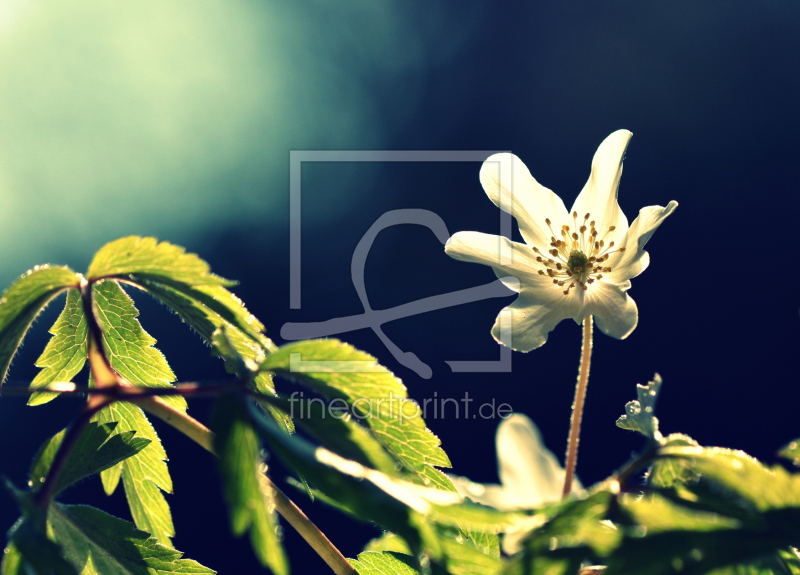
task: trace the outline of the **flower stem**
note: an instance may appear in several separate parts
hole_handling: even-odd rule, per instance
[[[302,510],[264,475],[262,480],[270,483],[274,493],[275,508],[327,564],[336,575],[357,575],[356,571],[342,554],[316,525],[304,514]],[[209,452],[214,454],[213,434],[207,427],[186,413],[171,406],[157,396],[136,398],[135,403],[144,410],[158,417],[194,441]]]
[[[593,317],[589,315],[583,320],[583,338],[579,371],[572,411],[565,469],[565,479],[563,493],[564,497],[571,493],[577,459],[580,431],[585,401],[591,361]]]

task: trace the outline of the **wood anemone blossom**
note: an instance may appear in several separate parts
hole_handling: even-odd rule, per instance
[[[635,328],[638,321],[638,308],[627,292],[631,286],[630,279],[642,273],[649,264],[649,255],[643,248],[663,220],[679,205],[673,200],[665,207],[645,206],[630,226],[617,201],[617,192],[622,171],[622,160],[632,133],[625,129],[613,133],[602,142],[593,158],[590,177],[568,213],[560,197],[537,182],[522,161],[513,154],[504,153],[492,155],[483,164],[480,174],[482,186],[492,202],[515,218],[525,243],[514,242],[504,237],[476,232],[458,232],[451,237],[445,247],[446,253],[455,259],[489,265],[507,286],[520,296],[498,314],[492,333],[497,341],[517,351],[529,351],[544,345],[550,331],[563,319],[572,318],[579,324],[588,316],[594,316],[600,330],[614,338],[625,339]]]
[[[475,483],[463,477],[451,477],[459,493],[475,502],[505,511],[536,509],[561,499],[565,473],[557,458],[544,444],[538,427],[525,414],[515,413],[500,422],[496,436],[496,446],[498,462],[498,472],[501,485]],[[542,516],[533,516],[532,521],[523,519],[517,524],[507,530],[503,540],[503,549],[510,555],[521,550],[521,541],[528,532],[541,523]],[[577,478],[572,485],[573,492],[583,488]]]

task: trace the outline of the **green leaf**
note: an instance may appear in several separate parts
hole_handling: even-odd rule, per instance
[[[4,550],[2,558],[2,563],[0,563],[0,575],[25,575],[32,572],[35,573],[34,567],[25,562],[21,553],[14,543],[10,539]]]
[[[354,421],[348,413],[332,411],[319,399],[308,399],[298,398],[293,395],[286,399],[270,396],[259,397],[258,401],[263,404],[275,407],[286,413],[317,442],[328,449],[344,457],[396,477],[398,473],[394,461],[384,449],[381,443],[371,435],[369,431]]]
[[[134,437],[136,431],[112,434],[118,423],[101,424],[90,422],[71,450],[58,477],[53,493],[54,496],[63,490],[84,478],[107,469],[139,452],[151,442],[147,439]],[[30,473],[29,487],[37,491],[43,483],[57,451],[61,444],[66,430],[62,430],[43,445],[36,457]]]
[[[241,380],[247,381],[254,377],[259,367],[257,362],[250,358],[243,356],[236,348],[231,337],[229,337],[224,323],[214,331],[211,337],[211,344],[216,354],[225,361],[226,367]]]
[[[471,541],[471,544],[477,549],[483,553],[491,557],[500,558],[500,541],[497,533],[488,531],[472,530],[465,530],[463,533],[464,537]]]
[[[78,575],[77,570],[62,557],[63,552],[60,546],[48,539],[45,534],[34,529],[28,521],[20,520],[9,533],[9,543],[4,552],[3,561],[0,571],[1,575],[27,575],[31,573],[45,575]]]
[[[411,551],[405,541],[400,537],[393,533],[386,531],[379,537],[373,539],[365,545],[363,551],[371,551],[376,552],[391,551],[409,555]]]
[[[499,572],[503,565],[499,557],[493,557],[482,552],[472,546],[470,542],[460,538],[452,539],[443,537],[442,541],[445,553],[444,566],[448,573],[455,575],[491,575]]]
[[[152,346],[157,342],[142,327],[137,318],[139,313],[132,300],[123,290],[115,280],[105,280],[93,285],[93,296],[95,312],[101,327],[104,350],[112,368],[131,383],[147,387],[162,388],[169,388],[176,378],[161,352]],[[163,396],[163,400],[180,409],[186,409],[186,400],[181,396]]]
[[[170,510],[162,491],[172,493],[172,482],[166,463],[166,453],[155,431],[145,415],[137,406],[124,402],[115,402],[102,410],[95,416],[95,420],[101,423],[119,422],[114,433],[136,432],[138,436],[150,440],[150,443],[135,455],[102,472],[101,477],[105,491],[110,495],[115,489],[121,476],[124,484],[126,497],[135,523],[141,529],[150,533],[163,543],[168,544],[175,533]]]
[[[461,496],[450,491],[434,489],[399,479],[340,456],[322,447],[317,447],[298,436],[289,436],[279,431],[275,425],[251,410],[255,422],[273,451],[324,495],[323,500],[333,500],[335,504],[360,519],[372,521],[403,537],[414,553],[425,552],[435,559],[446,557],[446,538],[437,533],[435,526],[440,524],[465,529],[480,529],[497,533],[514,524],[520,514],[500,512],[492,508],[464,502]],[[471,540],[465,540],[479,553]]]
[[[800,473],[792,473],[780,466],[767,467],[742,451],[720,448],[675,447],[662,450],[662,455],[690,459],[693,469],[703,475],[706,480],[714,483],[732,492],[750,504],[756,511],[765,512],[790,508],[796,512],[800,518]]]
[[[652,493],[643,498],[638,495],[626,494],[620,498],[620,505],[630,516],[637,525],[645,526],[648,535],[672,531],[688,531],[703,532],[734,529],[740,525],[739,520],[710,512],[704,512],[679,505],[657,493]]]
[[[795,575],[800,567],[797,556],[789,549],[779,552],[769,553],[751,560],[747,562],[711,570],[707,575]],[[792,559],[790,553],[794,554],[794,559]]]
[[[4,380],[13,357],[36,316],[58,293],[70,287],[77,288],[81,286],[82,277],[66,267],[37,266],[16,280],[0,297],[0,386]]]
[[[232,285],[236,283],[212,274],[207,263],[196,255],[185,252],[184,248],[165,242],[160,242],[154,237],[127,236],[105,244],[95,255],[88,269],[87,276],[90,281],[108,277],[115,277],[136,274],[158,281],[164,279],[182,282],[192,285]]]
[[[722,567],[738,565],[756,561],[773,547],[773,543],[763,534],[756,534],[743,530],[728,530],[696,531],[688,530],[668,530],[642,537],[625,537],[615,553],[608,558],[606,575],[665,575],[669,574],[694,575],[706,574]],[[728,573],[748,573],[737,569]]]
[[[220,328],[224,329],[228,340],[239,355],[245,359],[260,364],[265,356],[264,350],[274,348],[274,344],[260,332],[264,328],[253,315],[249,313],[240,300],[221,286],[200,286],[196,288],[182,287],[183,292],[169,285],[137,277],[137,285],[172,309],[187,323],[210,345],[215,346],[213,334]],[[263,372],[256,376],[253,383],[262,394],[275,395],[275,389],[269,373]],[[294,431],[291,419],[273,408],[269,408],[270,415],[288,432]],[[237,374],[239,360],[232,362],[223,355],[227,372]],[[244,331],[237,326],[249,327],[249,331]],[[198,292],[202,292],[203,298],[199,299]],[[213,304],[213,309],[205,303]]]
[[[782,457],[791,460],[795,466],[800,466],[800,439],[796,439],[788,444],[781,448],[778,454]]]
[[[445,570],[449,573],[460,575],[487,575],[497,572],[502,566],[497,535],[491,535],[493,541],[484,540],[483,544],[471,539],[446,537],[443,541],[443,546],[446,554],[442,562],[444,567],[438,570],[434,565],[434,572]],[[404,540],[393,533],[386,532],[379,538],[373,539],[364,547],[364,552],[382,552],[386,555],[385,560],[391,562],[398,560],[402,561],[406,566],[411,567],[415,564],[410,550]],[[370,568],[381,562],[382,558],[368,555],[366,561],[350,562],[361,572]],[[363,559],[360,554],[359,560]]]
[[[211,312],[217,315],[219,319],[233,327],[261,347],[270,348],[274,347],[271,341],[263,335],[264,327],[262,323],[246,309],[242,301],[223,286],[211,285],[189,285],[166,280],[161,282],[155,282],[134,274],[131,279],[141,285],[151,287],[156,284],[166,288],[170,288]]]
[[[168,575],[173,574],[198,575],[215,573],[191,560],[181,558],[181,553],[159,543],[147,533],[135,529],[131,523],[113,517],[99,510],[84,505],[72,506],[51,503],[46,510],[35,503],[31,493],[19,491],[7,483],[10,491],[20,506],[23,516],[11,530],[12,545],[7,548],[2,569],[3,575],[75,575],[76,571],[83,575]],[[20,534],[26,537],[33,533],[33,538],[28,540],[20,539]]]
[[[689,575],[735,573],[791,573],[787,562],[780,554],[780,548],[787,546],[785,538],[767,528],[757,526],[739,525],[727,518],[687,509],[669,502],[656,494],[640,499],[633,497],[622,500],[620,510],[625,513],[633,511],[642,524],[622,529],[624,535],[618,547],[606,559],[607,575],[638,575],[685,574]]]
[[[450,461],[440,446],[440,441],[425,425],[418,405],[408,398],[404,384],[371,356],[337,340],[323,339],[296,342],[283,346],[265,358],[261,369],[273,371],[285,377],[302,382],[326,397],[345,399],[355,417],[364,421],[387,449],[408,470],[416,474],[421,483],[455,490],[448,478],[431,471],[432,466],[450,467]]]
[[[678,483],[671,489],[648,492],[643,498],[632,494],[620,497],[618,510],[625,519],[621,522],[630,527],[620,528],[624,535],[620,545],[607,559],[608,574],[653,575],[664,573],[704,574],[712,572],[720,575],[730,573],[792,573],[792,558],[784,553],[800,536],[800,515],[790,475],[781,468],[769,469],[742,453],[716,448],[670,447],[665,452],[691,459],[692,470],[703,474],[698,482],[684,485]]]
[[[780,559],[782,560],[786,567],[786,573],[793,575],[800,575],[800,551],[794,547],[789,547],[784,549],[780,549],[777,554]]]
[[[637,384],[637,393],[638,399],[627,403],[625,407],[626,414],[621,416],[616,422],[617,426],[627,430],[636,431],[644,435],[649,439],[657,442],[661,441],[661,434],[658,429],[658,421],[654,414],[655,406],[662,382],[661,378],[657,373],[653,380],[645,386]]]
[[[184,248],[150,237],[128,236],[106,244],[97,253],[89,268],[88,277],[92,280],[108,277],[123,276],[163,300],[180,314],[185,312],[202,326],[196,327],[209,342],[211,334],[219,324],[216,319],[227,322],[259,344],[272,344],[262,334],[264,327],[245,307],[241,300],[224,288],[237,283],[212,274],[207,263],[196,255],[185,252]],[[213,319],[208,317],[207,311],[218,317]],[[202,325],[210,321],[213,327]]]
[[[468,500],[458,503],[436,501],[439,499],[447,499],[443,495],[431,499],[430,509],[428,513],[431,519],[441,525],[447,525],[457,527],[462,530],[462,534],[466,535],[472,532],[481,531],[494,534],[502,532],[520,520],[529,516],[522,512],[514,512],[500,511],[494,508],[474,503]],[[430,488],[430,493],[436,496],[437,490]],[[449,494],[450,492],[438,490],[440,494]]]
[[[405,482],[400,483],[385,474],[367,468],[354,461],[345,459],[323,448],[319,448],[295,435],[288,435],[278,428],[276,424],[252,408],[250,412],[256,428],[275,454],[304,477],[310,484],[351,514],[364,520],[372,521],[403,537],[415,552],[425,551],[434,556],[441,555],[441,548],[437,537],[428,520],[415,510],[431,510],[431,504],[416,492],[425,488]],[[451,497],[457,497],[454,493],[442,492]]]
[[[79,505],[73,506],[52,504],[48,516],[48,523],[55,541],[61,545],[66,559],[84,575],[125,575],[214,574],[211,570],[190,559],[183,559],[181,552],[161,544],[148,534],[137,529],[131,523],[111,516],[91,507]]]
[[[215,434],[215,451],[218,455],[218,466],[222,480],[224,495],[229,507],[232,532],[238,537],[249,530],[252,547],[262,564],[277,575],[286,575],[289,571],[287,559],[279,538],[277,518],[275,514],[272,487],[261,469],[263,463],[259,454],[259,442],[251,423],[247,408],[235,393],[228,393],[218,399],[212,419],[212,429]]]
[[[419,575],[419,571],[413,567],[415,562],[413,558],[399,553],[389,552],[375,552],[367,551],[359,554],[356,560],[353,559],[349,560],[359,575]]]
[[[584,499],[569,500],[544,509],[539,514],[542,520],[537,528],[532,531],[524,541],[522,551],[514,556],[503,573],[507,575],[575,574],[584,560],[595,560],[612,552],[618,544],[621,536],[618,530],[602,522],[607,519],[614,500],[613,494],[608,490],[607,485]]]
[[[49,540],[47,536],[47,509],[35,503],[32,493],[19,490],[6,479],[5,484],[12,497],[18,504],[22,515],[8,532],[9,541],[3,555],[3,560],[0,572],[4,575],[76,575],[76,570],[62,558],[63,553],[59,545]]]
[[[73,289],[68,291],[64,309],[55,323],[49,331],[53,336],[36,362],[36,366],[43,368],[34,379],[30,386],[35,388],[44,387],[55,382],[69,382],[83,367],[87,359],[88,332],[86,320],[83,310],[80,291]],[[56,393],[38,392],[31,395],[28,402],[29,405],[38,405],[48,402],[58,396]]]
[[[647,476],[647,485],[664,488],[696,481],[699,479],[699,474],[693,470],[689,460],[671,457],[659,457],[654,462]],[[679,447],[683,446],[694,447],[698,446],[697,442],[684,434],[671,434],[664,439],[664,447]]]

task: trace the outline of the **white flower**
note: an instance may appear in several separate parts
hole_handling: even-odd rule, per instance
[[[461,477],[453,477],[454,483],[460,494],[476,502],[506,511],[539,508],[544,504],[561,500],[565,473],[554,454],[544,446],[539,429],[526,415],[515,413],[500,423],[496,437],[499,476],[502,485],[486,485],[475,483]],[[523,522],[508,531],[503,539],[503,549],[510,554],[518,550],[518,543],[529,530],[536,527],[541,518],[536,515],[534,523]],[[573,492],[583,489],[576,477],[573,483]]]
[[[622,171],[622,159],[631,135],[628,130],[618,130],[605,139],[595,154],[589,179],[568,213],[561,198],[535,180],[521,160],[512,154],[496,154],[487,159],[481,168],[480,181],[489,198],[499,207],[516,218],[525,244],[511,241],[504,237],[474,232],[458,232],[450,238],[445,247],[446,253],[456,259],[490,265],[507,286],[519,293],[519,297],[499,314],[492,331],[495,340],[517,351],[529,351],[544,344],[550,331],[563,319],[572,318],[579,324],[589,315],[595,316],[599,330],[622,340],[636,328],[639,313],[635,303],[627,294],[631,278],[638,276],[649,265],[649,254],[642,249],[659,225],[679,205],[673,201],[666,206],[644,206],[630,227],[617,202],[617,191]]]

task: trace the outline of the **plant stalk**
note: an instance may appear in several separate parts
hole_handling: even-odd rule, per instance
[[[210,380],[206,383],[187,382],[175,383],[171,388],[158,388],[131,386],[124,385],[119,388],[106,388],[78,386],[70,382],[55,382],[43,387],[3,387],[3,395],[31,395],[37,393],[53,393],[66,396],[87,395],[113,396],[120,401],[130,401],[137,397],[154,396],[175,396],[179,395],[185,398],[212,397],[218,396],[223,392],[238,386],[238,382]]]
[[[315,524],[267,477],[263,476],[273,490],[276,509],[287,521],[320,556],[336,575],[357,575],[357,571],[353,568],[344,556]],[[134,401],[139,407],[169,424],[214,455],[213,433],[203,424],[184,412],[168,404],[158,397],[154,396],[149,397],[145,396]]]
[[[284,494],[274,485],[268,477],[263,476],[275,492],[275,508],[298,532],[331,568],[336,575],[357,575],[356,571],[342,554],[307,516]],[[129,388],[133,386],[113,370],[102,346],[102,329],[94,313],[91,284],[85,283],[81,286],[83,306],[89,329],[89,338],[88,357],[95,384],[98,388]],[[213,433],[203,424],[186,413],[166,403],[158,396],[141,395],[135,398],[126,398],[151,414],[161,419],[197,443],[214,455]],[[117,398],[113,396],[89,395],[85,411],[94,410],[92,414]],[[85,419],[84,426],[88,422],[90,415]]]
[[[572,411],[565,467],[565,478],[563,490],[563,497],[571,494],[577,460],[581,424],[583,415],[589,375],[593,342],[592,338],[593,326],[593,319],[590,314],[583,320],[583,338],[579,371]]]

